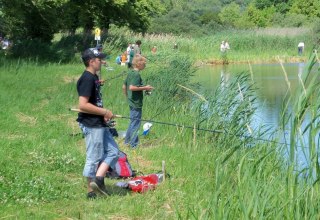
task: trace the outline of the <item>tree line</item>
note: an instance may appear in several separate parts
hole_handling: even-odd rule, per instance
[[[314,0],[202,0],[111,0],[107,1],[99,0],[0,0],[0,33],[14,39],[21,39],[25,40],[34,39],[41,39],[41,41],[48,42],[52,41],[54,34],[59,32],[68,33],[72,36],[80,28],[84,34],[92,34],[92,30],[97,26],[107,32],[111,25],[122,27],[124,26],[136,32],[145,33],[165,33],[199,35],[207,34],[228,28],[237,29],[242,29],[260,27],[294,27],[307,26],[320,21],[320,0]]]

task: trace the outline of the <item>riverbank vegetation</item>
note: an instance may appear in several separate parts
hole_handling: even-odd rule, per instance
[[[198,64],[204,63],[215,64],[230,62],[273,62],[278,60],[277,56],[288,62],[305,61],[307,56],[319,42],[319,9],[317,1],[310,1],[292,0],[288,1],[266,0],[231,1],[221,0],[163,1],[134,1],[102,2],[98,0],[87,2],[61,1],[35,1],[37,2],[0,0],[0,36],[9,38],[12,43],[11,49],[6,51],[6,57],[29,59],[40,59],[45,62],[69,62],[78,59],[78,54],[86,48],[96,45],[94,38],[94,28],[101,28],[101,41],[113,59],[126,48],[129,42],[133,43],[138,39],[142,40],[143,50],[148,53],[153,46],[159,47],[159,52],[170,51],[176,41],[180,52],[187,54]],[[227,56],[222,57],[219,51],[220,43],[224,40],[228,40],[231,48]],[[297,46],[299,42],[305,42],[306,49],[303,57],[297,57]]]
[[[232,30],[216,33],[212,35],[195,38],[184,36],[179,36],[160,34],[135,35],[131,32],[124,29],[111,29],[110,32],[113,36],[126,42],[135,42],[136,39],[143,39],[143,43],[142,48],[145,55],[150,56],[156,56],[150,52],[153,46],[157,46],[157,54],[179,53],[190,57],[196,65],[209,64],[222,64],[227,59],[228,63],[262,63],[279,62],[279,58],[285,62],[297,62],[306,61],[308,56],[313,50],[315,45],[312,37],[311,30],[302,28],[276,28],[272,29],[245,30],[241,31]],[[224,55],[220,51],[220,43],[227,40],[230,45],[230,49]],[[298,56],[297,44],[302,41],[305,42],[305,50],[302,56]],[[122,48],[117,53],[121,54],[126,48]],[[176,42],[178,49],[173,49]],[[291,35],[292,32],[301,33]]]
[[[85,198],[85,179],[80,176],[85,156],[85,144],[75,120],[77,115],[67,109],[77,104],[76,81],[83,69],[82,64],[42,64],[31,62],[2,62],[0,67],[1,113],[1,155],[0,186],[1,217],[8,219],[46,219],[69,218],[90,219],[95,218],[180,219],[246,219],[251,218],[290,219],[297,218],[318,219],[320,211],[318,201],[320,190],[317,182],[318,178],[317,142],[313,142],[311,162],[307,169],[311,172],[296,172],[294,152],[286,161],[287,145],[280,145],[277,139],[263,140],[261,135],[267,130],[251,130],[250,121],[256,109],[255,98],[255,87],[248,75],[240,74],[223,87],[218,87],[213,95],[202,94],[203,98],[175,85],[178,83],[197,92],[198,85],[189,83],[194,70],[192,63],[187,57],[171,54],[148,61],[148,67],[142,73],[147,83],[156,87],[153,93],[145,98],[144,119],[171,123],[173,126],[154,123],[150,135],[141,138],[141,145],[138,149],[132,150],[124,147],[122,138],[116,138],[121,148],[128,153],[130,162],[134,168],[146,173],[154,172],[160,169],[162,160],[166,161],[167,171],[172,176],[154,191],[143,194],[137,194],[119,190],[113,185],[116,181],[107,180],[107,185],[113,193],[107,198],[90,201]],[[297,100],[297,112],[282,124],[293,123],[296,135],[307,105],[312,112],[317,111],[317,88],[311,79],[310,84],[304,84],[299,100],[292,96],[292,100]],[[107,82],[103,88],[104,104],[117,114],[128,115],[129,110],[121,92],[122,78],[118,77]],[[103,77],[110,78],[118,75],[126,67],[116,66],[114,71],[103,69]],[[317,131],[317,114],[313,114],[315,118],[308,128],[312,135]],[[129,122],[124,119],[117,119],[117,129],[122,132]],[[296,147],[291,141],[290,151]],[[309,66],[314,65],[315,55]]]
[[[284,62],[305,62],[308,56],[315,47],[313,35],[311,29],[299,28],[284,28],[245,30],[240,31],[232,30],[221,32],[208,36],[204,36],[196,38],[181,35],[177,36],[169,34],[135,34],[131,31],[125,28],[118,28],[114,27],[109,30],[108,36],[104,36],[103,46],[105,51],[108,55],[109,63],[114,64],[117,56],[122,54],[126,50],[128,43],[134,43],[137,39],[142,39],[142,50],[144,55],[150,58],[153,57],[174,54],[178,54],[190,57],[192,61],[195,65],[210,64],[221,64],[226,61],[229,63],[266,63],[279,62],[279,58]],[[37,60],[43,63],[47,62],[78,63],[80,58],[80,53],[84,48],[96,45],[93,36],[85,39],[81,33],[78,34],[73,36],[62,34],[57,34],[54,42],[49,45],[38,40],[19,43],[13,46],[10,51],[0,51],[3,56],[6,52],[7,59],[18,59]],[[228,40],[231,48],[224,55],[220,51],[220,42]],[[300,41],[305,42],[304,54],[298,55],[297,45]],[[151,47],[157,47],[157,51],[155,54],[151,52]],[[292,34],[293,31],[302,34]],[[174,44],[177,44],[177,49],[174,49]]]

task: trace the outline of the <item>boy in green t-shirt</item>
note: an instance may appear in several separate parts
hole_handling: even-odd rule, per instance
[[[146,62],[146,58],[138,54],[136,54],[132,60],[132,64],[133,68],[129,70],[127,77],[122,87],[124,95],[127,97],[129,105],[130,111],[130,122],[127,131],[125,139],[125,144],[129,145],[133,148],[137,147],[139,142],[138,135],[138,131],[141,124],[142,113],[143,99],[143,91],[150,91],[154,88],[149,85],[144,86],[139,72],[145,68]]]

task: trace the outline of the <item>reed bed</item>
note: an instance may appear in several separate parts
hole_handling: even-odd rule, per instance
[[[255,62],[263,63],[268,62],[277,62],[277,55],[288,62],[295,62],[308,60],[307,54],[310,54],[313,49],[313,41],[309,29],[299,29],[293,30],[283,29],[273,29],[238,31],[234,30],[230,30],[216,33],[210,36],[195,38],[184,36],[176,36],[168,34],[149,34],[141,35],[119,29],[113,29],[109,32],[116,37],[120,37],[124,41],[133,43],[139,39],[143,39],[142,49],[145,55],[151,55],[150,49],[156,45],[158,54],[167,53],[180,53],[189,56],[192,60],[198,64],[223,64],[223,58],[220,51],[220,45],[222,41],[228,40],[231,49],[227,53],[228,62],[235,63],[240,63]],[[300,41],[304,41],[306,46],[304,56],[298,56],[297,46]],[[175,42],[178,46],[178,50],[173,49]],[[291,34],[294,30],[295,34]]]

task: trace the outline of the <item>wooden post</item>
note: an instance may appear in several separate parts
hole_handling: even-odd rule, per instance
[[[194,123],[194,130],[193,134],[194,132],[193,136],[194,134],[193,143],[195,147],[196,145],[196,126]]]
[[[164,183],[166,175],[165,168],[165,161],[162,161],[162,166],[163,180]]]

